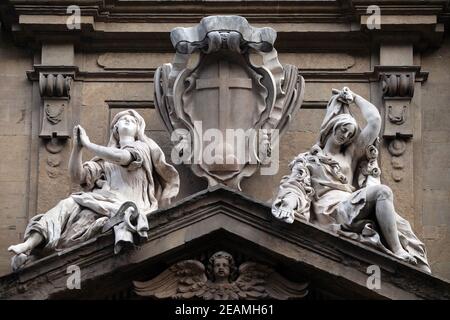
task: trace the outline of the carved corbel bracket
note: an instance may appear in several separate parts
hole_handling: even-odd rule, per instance
[[[40,137],[49,139],[53,138],[66,139],[70,137],[68,125],[69,125],[69,111],[70,89],[73,78],[73,75],[61,73],[49,73],[39,72],[39,83],[40,93],[43,100],[43,111],[41,131],[39,135]]]
[[[428,74],[424,72],[420,72],[420,66],[393,67],[387,66],[377,66],[375,69],[382,91],[384,106],[384,125],[383,136],[387,141],[388,150],[391,156],[392,173],[391,175],[394,181],[399,182],[403,179],[404,171],[404,161],[403,156],[407,147],[407,141],[413,137],[413,112],[411,102],[414,95],[415,81],[425,81]]]
[[[387,138],[409,138],[413,136],[413,123],[411,105],[411,100],[414,94],[415,74],[412,72],[406,72],[381,73],[380,77],[383,95],[385,110],[385,122],[383,136]]]
[[[414,94],[414,90],[415,74],[412,72],[400,72],[396,73],[381,73],[382,88],[384,97],[399,97],[412,98]]]
[[[70,99],[71,87],[76,74],[78,70],[76,67],[62,66],[49,66],[35,65],[34,70],[27,73],[29,80],[38,82],[40,94],[43,102],[41,115],[42,121],[41,130],[39,136],[45,140],[46,144],[46,149],[51,153],[58,153],[64,146],[65,141],[71,136],[69,127],[71,122]]]

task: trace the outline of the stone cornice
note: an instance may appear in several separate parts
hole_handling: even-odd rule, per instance
[[[278,31],[277,47],[280,52],[298,51],[303,49],[318,50],[352,50],[361,49],[394,38],[398,39],[398,33],[402,34],[404,41],[414,43],[420,50],[439,45],[444,31],[443,26],[449,19],[448,1],[440,0],[421,1],[345,0],[293,1],[246,1],[244,6],[237,6],[235,1],[176,1],[80,0],[76,1],[60,0],[37,1],[9,0],[8,4],[3,4],[1,8],[3,22],[6,28],[12,31],[18,44],[39,48],[42,42],[74,42],[79,50],[147,50],[157,52],[173,52],[168,35],[173,27],[198,23],[203,16],[218,14],[235,14],[244,16],[254,25],[262,24],[274,27]],[[367,6],[376,4],[380,7],[382,15],[381,30],[368,30],[364,24]],[[65,24],[68,14],[66,13],[67,5],[79,4],[82,13],[81,22],[81,30],[68,30]]]
[[[30,81],[39,81],[39,72],[53,72],[57,71],[66,72],[71,72],[75,81],[129,81],[152,82],[156,68],[134,69],[107,70],[99,71],[87,71],[81,70],[76,66],[52,66],[34,65],[33,70],[27,71],[27,76]],[[325,70],[305,70],[299,69],[299,76],[303,76],[306,82],[335,82],[340,83],[344,81],[347,82],[365,83],[372,82],[378,82],[382,73],[391,72],[410,72],[415,73],[415,82],[425,82],[428,78],[428,72],[422,71],[420,66],[383,66],[375,65],[373,71],[363,72],[329,71]],[[304,104],[301,106],[304,108]]]
[[[168,208],[154,212],[149,217],[150,232],[148,240],[131,250],[126,250],[118,255],[113,255],[113,237],[110,233],[32,263],[21,271],[0,278],[0,290],[2,297],[11,299],[26,298],[44,299],[49,298],[73,298],[88,297],[87,292],[66,289],[67,266],[75,264],[82,270],[82,288],[90,283],[95,285],[97,279],[104,279],[120,272],[120,279],[115,278],[114,283],[145,277],[142,271],[157,263],[169,264],[199,253],[215,245],[236,250],[253,257],[275,262],[282,261],[284,267],[294,271],[296,277],[304,277],[314,282],[318,286],[332,287],[337,277],[349,295],[352,291],[357,297],[399,299],[449,299],[450,284],[389,256],[357,242],[336,235],[318,228],[308,223],[296,221],[292,224],[286,224],[272,218],[269,207],[242,194],[226,188],[217,187],[203,191],[174,204]],[[381,267],[382,285],[380,290],[373,291],[366,288],[367,270],[368,265],[377,265]]]

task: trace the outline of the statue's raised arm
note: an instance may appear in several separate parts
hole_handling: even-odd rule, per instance
[[[363,116],[367,122],[366,126],[362,129],[355,142],[357,147],[365,149],[368,146],[373,144],[378,137],[380,133],[381,127],[381,117],[379,112],[377,108],[370,102],[364,98],[357,94],[353,93],[355,105],[360,109]]]

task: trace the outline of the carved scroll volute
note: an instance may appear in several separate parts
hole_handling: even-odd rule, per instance
[[[410,72],[411,73],[387,74],[382,74],[382,88],[384,97],[405,97],[412,98],[414,94],[414,73]]]
[[[40,73],[39,76],[39,83],[40,93],[42,97],[58,97],[70,99],[70,88],[72,80],[72,75],[56,74],[51,74],[53,73],[48,74]]]
[[[41,131],[39,137],[47,139],[66,139],[70,137],[68,125],[69,125],[69,112],[70,90],[73,75],[69,74],[41,73],[39,75],[39,87],[41,96],[43,100],[42,125]]]

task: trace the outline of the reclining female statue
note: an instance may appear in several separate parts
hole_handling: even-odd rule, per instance
[[[392,191],[389,187],[380,183],[380,172],[377,162],[378,151],[374,145],[378,139],[381,127],[381,118],[379,112],[375,106],[362,97],[345,88],[341,91],[335,90],[327,106],[327,112],[320,129],[319,141],[310,151],[297,156],[291,164],[292,174],[283,178],[277,197],[271,210],[274,216],[289,223],[293,222],[295,218],[306,220],[359,241],[376,247],[400,259],[416,265],[425,271],[430,272],[424,245],[414,234],[408,222],[397,214],[394,207]],[[359,108],[368,125],[361,129],[355,119],[350,113],[349,105],[353,101]]]
[[[11,246],[7,249],[17,255],[13,259],[13,268],[17,268],[25,262],[30,254],[44,255],[83,242],[100,234],[105,223],[120,211],[124,211],[127,219],[114,226],[115,240],[115,252],[119,251],[122,245],[133,242],[134,235],[146,237],[148,229],[147,214],[158,209],[162,201],[167,203],[178,194],[179,178],[177,171],[165,161],[165,156],[157,144],[145,135],[145,121],[135,110],[127,110],[117,114],[112,121],[110,139],[107,147],[92,143],[81,125],[74,128],[72,153],[69,162],[69,169],[72,180],[82,186],[85,191],[74,193],[44,214],[40,214],[32,218],[26,229],[23,243]],[[86,149],[96,155],[92,160],[82,163],[82,149]],[[132,214],[135,219],[129,219]]]

